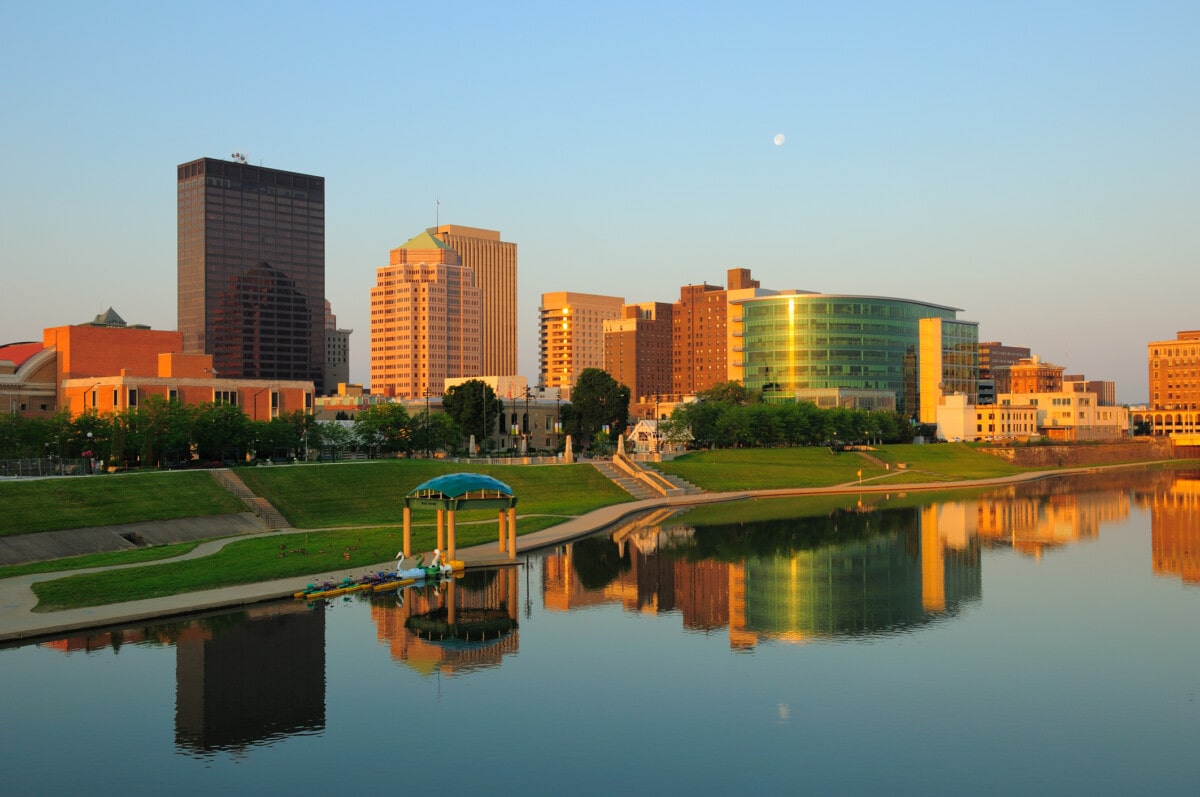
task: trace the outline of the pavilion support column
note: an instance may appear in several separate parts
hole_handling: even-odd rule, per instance
[[[437,509],[437,544],[436,546],[438,550],[446,550],[444,532],[444,527],[446,510],[442,509]]]
[[[403,557],[407,558],[411,556],[411,507],[405,506],[403,512]]]
[[[508,559],[515,561],[516,557],[516,511],[514,506],[507,509],[508,519],[508,538],[509,542]]]
[[[447,544],[448,548],[447,553],[447,561],[452,560],[456,558],[455,525],[455,511],[452,509],[447,512]]]
[[[499,552],[505,552],[507,548],[507,521],[505,512],[502,508],[498,514],[498,528],[499,532],[498,536]]]
[[[508,575],[508,593],[509,615],[514,621],[518,619],[519,605],[519,587],[517,573],[514,568],[505,568],[504,572]]]

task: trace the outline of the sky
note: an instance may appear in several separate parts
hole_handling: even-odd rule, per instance
[[[727,268],[749,268],[765,288],[899,297],[960,308],[959,318],[979,322],[979,338],[1022,347],[1087,378],[1115,381],[1121,403],[1147,399],[1146,343],[1199,328],[1200,3],[1190,2],[578,2],[305,3],[301,2],[0,3],[0,144],[6,153],[0,191],[0,343],[40,339],[43,327],[82,323],[111,306],[129,322],[176,329],[176,165],[198,158],[245,153],[252,163],[326,178],[326,291],[341,328],[351,328],[351,380],[369,383],[369,292],[391,249],[438,222],[494,229],[518,246],[519,371],[537,382],[538,308],[542,292],[571,291],[621,296],[628,302],[676,301],[684,284],[723,284]]]

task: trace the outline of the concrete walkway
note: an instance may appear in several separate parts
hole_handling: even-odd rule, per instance
[[[36,597],[30,588],[35,582],[65,577],[62,571],[0,580],[0,642],[58,635],[89,628],[116,626],[177,615],[287,598],[312,581],[339,580],[347,575],[345,569],[331,572],[151,599],[47,613],[35,613]],[[790,488],[721,493],[706,493],[665,498],[653,498],[604,507],[546,529],[517,537],[517,562],[510,561],[495,542],[457,550],[456,556],[471,568],[517,565],[521,556],[595,533],[639,513],[665,507],[680,508],[756,497],[769,498],[823,495],[950,490],[1006,485],[1062,475],[1126,467],[1144,467],[1147,462],[1027,473],[1000,478],[908,484],[852,483],[816,488]],[[181,557],[120,567],[141,567],[210,555],[232,542],[249,538],[245,535],[207,542]],[[359,574],[391,567],[395,563],[391,560],[355,569]],[[96,568],[69,572],[73,574],[118,568]]]

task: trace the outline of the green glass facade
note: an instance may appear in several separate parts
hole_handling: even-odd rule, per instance
[[[921,318],[944,319],[943,352],[952,347],[956,367],[965,362],[964,378],[973,384],[977,358],[977,324],[956,321],[957,309],[927,303],[893,298],[818,294],[787,294],[749,299],[741,303],[741,340],[735,343],[743,365],[743,385],[763,392],[767,399],[791,399],[801,389],[826,389],[885,390],[895,392],[898,412],[915,417],[918,410],[920,327]]]

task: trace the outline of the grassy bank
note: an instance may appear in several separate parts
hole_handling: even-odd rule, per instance
[[[36,584],[32,587],[39,600],[36,611],[45,612],[151,598],[237,585],[330,572],[361,575],[372,566],[391,561],[402,544],[402,530],[394,527],[299,532],[234,541],[211,556],[131,569],[81,574]],[[456,526],[456,545],[463,547],[497,541],[497,525],[494,521]],[[413,527],[413,550],[431,551],[436,545],[436,527],[431,524]],[[536,517],[520,520],[517,530],[527,533],[558,524],[560,518]]]
[[[88,477],[50,478],[33,481],[11,481],[0,484],[0,536],[5,536],[85,527],[245,512],[245,506],[216,483],[209,472],[188,472],[158,472]]]
[[[861,477],[864,481],[885,478],[900,483],[943,481],[999,477],[1026,471],[964,444],[883,446],[871,451],[834,453],[825,448],[753,449],[694,452],[674,460],[655,464],[663,472],[676,475],[706,490],[718,492],[797,487],[821,487],[854,482]]]
[[[251,490],[270,501],[295,528],[324,528],[355,525],[382,525],[400,523],[403,498],[415,487],[432,478],[450,473],[469,471],[489,475],[511,486],[518,500],[518,514],[578,515],[606,505],[632,500],[630,496],[587,464],[542,466],[498,465],[475,465],[434,460],[391,460],[331,465],[286,467],[263,467],[238,470],[238,474]],[[494,516],[494,511],[463,513],[458,517],[465,522]]]

